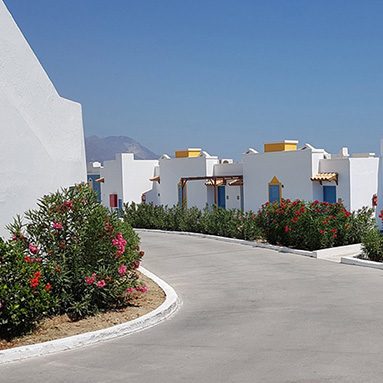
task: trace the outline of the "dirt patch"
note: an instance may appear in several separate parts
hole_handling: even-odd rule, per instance
[[[33,333],[13,340],[9,342],[0,339],[0,350],[43,342],[107,328],[119,324],[135,319],[152,311],[161,305],[165,299],[165,294],[161,288],[149,278],[142,274],[139,280],[148,286],[147,292],[143,293],[134,293],[131,300],[131,305],[123,309],[116,310],[103,313],[74,322],[65,315],[44,319],[39,325]]]

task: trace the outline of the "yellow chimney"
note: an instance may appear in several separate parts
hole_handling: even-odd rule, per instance
[[[298,141],[294,140],[284,140],[282,141],[266,143],[264,145],[264,152],[270,152],[289,151],[293,151],[297,150],[297,147]]]
[[[179,150],[175,152],[175,157],[178,158],[184,158],[197,157],[200,155],[201,149],[199,148],[189,148],[186,150]]]

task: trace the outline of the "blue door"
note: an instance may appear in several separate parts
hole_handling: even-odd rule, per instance
[[[324,202],[332,203],[336,203],[336,186],[323,186],[323,198]]]
[[[269,185],[269,202],[271,203],[276,202],[274,201],[280,202],[280,185]]]
[[[226,204],[225,201],[225,186],[219,186],[217,187],[218,201],[218,207],[225,209]]]
[[[182,204],[182,186],[180,185],[178,185],[178,201],[181,206]]]

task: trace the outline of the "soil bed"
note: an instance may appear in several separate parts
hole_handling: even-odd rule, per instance
[[[164,302],[165,298],[165,294],[161,288],[149,278],[140,273],[140,281],[148,286],[147,292],[143,293],[134,293],[129,306],[125,308],[103,313],[77,321],[73,322],[65,315],[49,318],[42,320],[36,329],[33,333],[13,340],[9,342],[0,339],[0,350],[43,342],[102,329],[133,320],[154,310]]]

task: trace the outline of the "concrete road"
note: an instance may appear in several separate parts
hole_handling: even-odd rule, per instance
[[[142,265],[172,284],[184,304],[173,318],[148,330],[97,345],[21,362],[0,366],[0,383],[26,382],[30,383],[149,382],[163,383],[199,382],[220,383],[224,382],[301,383],[383,382],[383,271],[345,265],[268,250],[173,234],[141,233],[143,249],[147,252]]]

